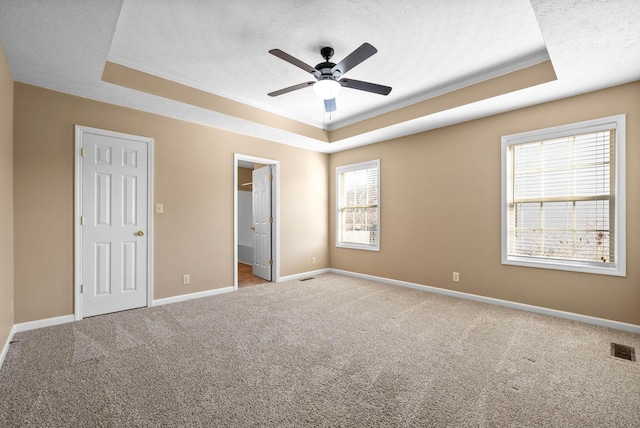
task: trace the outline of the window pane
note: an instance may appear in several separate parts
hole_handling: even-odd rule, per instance
[[[355,208],[353,209],[346,209],[342,210],[340,221],[342,233],[341,232],[342,242],[361,244],[368,244],[377,242],[377,208]]]
[[[612,261],[609,225],[609,201],[590,201],[547,203],[528,203],[516,204],[515,209],[516,214],[515,225],[515,244],[514,253],[529,256],[569,259],[573,260]]]
[[[613,132],[604,131],[521,144],[510,145],[512,164],[510,189],[513,198],[510,207],[512,214],[508,216],[511,240],[510,254],[567,260],[597,261],[612,262],[614,258],[610,238],[610,207],[613,201],[612,160]]]
[[[525,256],[541,256],[541,248],[540,244],[541,240],[541,229],[524,229],[522,230],[516,230],[515,235],[514,253]]]
[[[601,200],[599,201],[584,201],[576,203],[576,217],[578,222],[578,226],[584,229],[593,230],[609,229],[609,201],[605,200]]]
[[[378,220],[379,210],[378,203],[379,181],[379,161],[353,165],[337,168],[338,176],[338,193],[337,244],[342,244],[371,247],[373,249],[378,249],[379,241],[379,224]]]
[[[521,203],[516,205],[516,212],[515,227],[519,229],[539,229],[541,226],[541,216],[540,203]]]

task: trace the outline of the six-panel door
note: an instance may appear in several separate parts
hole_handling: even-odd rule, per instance
[[[82,316],[86,317],[140,307],[147,305],[147,209],[148,205],[147,182],[148,173],[147,144],[136,140],[84,132],[83,137],[84,154],[82,158],[82,200],[81,215],[83,219],[82,232]]]

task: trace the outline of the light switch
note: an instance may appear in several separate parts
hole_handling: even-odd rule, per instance
[[[163,203],[156,203],[155,206],[155,212],[158,214],[162,214],[163,212]]]

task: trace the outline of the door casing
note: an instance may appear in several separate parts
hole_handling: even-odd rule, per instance
[[[280,278],[280,179],[280,163],[276,160],[235,153],[234,154],[234,181],[233,185],[234,205],[234,239],[233,243],[234,261],[234,290],[238,290],[238,273],[237,269],[238,261],[238,180],[238,171],[239,161],[245,161],[267,165],[271,165],[274,178],[272,184],[272,214],[274,218],[272,233],[271,251],[274,262],[272,269],[272,282],[279,282]]]
[[[154,163],[153,152],[154,139],[150,138],[79,125],[75,125],[75,142],[74,161],[75,165],[74,182],[74,319],[77,321],[82,319],[81,289],[82,279],[82,228],[80,215],[82,207],[82,172],[81,151],[84,133],[99,134],[116,138],[131,139],[146,143],[148,160],[147,175],[147,250],[147,259],[146,263],[147,275],[147,306],[151,306],[153,297],[153,205],[153,167]]]

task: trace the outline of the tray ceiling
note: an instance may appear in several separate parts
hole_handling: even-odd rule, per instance
[[[640,13],[635,0],[598,1],[496,0],[403,1],[329,0],[322,2],[236,0],[232,2],[103,0],[47,2],[32,0],[0,1],[0,38],[15,80],[64,92],[323,152],[333,152],[640,79]],[[308,88],[273,98],[266,93],[313,79],[311,75],[267,52],[277,47],[311,65],[323,62],[318,50],[325,45],[335,48],[335,63],[366,41],[376,47],[379,52],[347,73],[346,77],[394,87],[389,97],[344,88],[337,98],[337,111],[325,114],[322,101]]]

